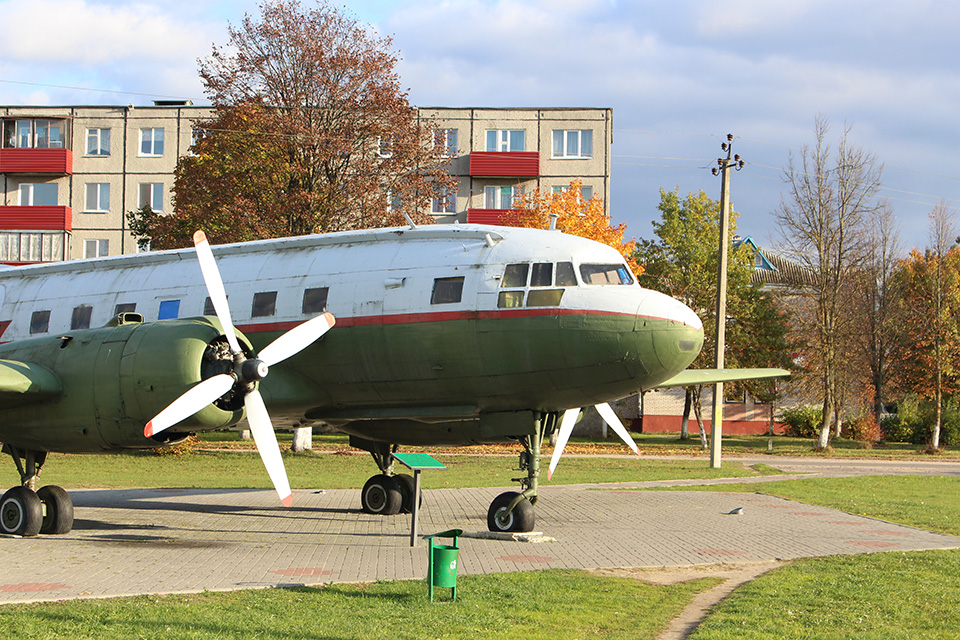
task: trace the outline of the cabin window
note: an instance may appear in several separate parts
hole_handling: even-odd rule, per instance
[[[49,323],[51,311],[49,310],[44,310],[40,311],[35,311],[32,313],[30,327],[30,334],[46,333],[49,329]]]
[[[319,288],[312,288],[304,290],[302,304],[302,314],[310,314],[321,313],[326,311],[326,307],[329,287],[321,287]]]
[[[254,294],[251,315],[251,317],[267,317],[275,315],[276,309],[277,291],[270,292],[262,292]]]
[[[633,284],[633,278],[628,268],[623,264],[584,264],[580,266],[580,274],[584,284],[591,285],[628,285]]]
[[[136,303],[119,303],[115,305],[114,316],[118,315],[122,313],[131,313],[136,311]]]
[[[461,302],[464,281],[464,277],[439,278],[435,279],[431,299],[431,304],[449,304]]]
[[[535,263],[533,265],[530,286],[533,287],[548,287],[552,285],[552,275],[553,267],[552,263]]]
[[[211,297],[206,297],[205,299],[203,311],[202,315],[209,316],[216,316],[216,311],[213,304]],[[229,299],[229,296],[226,297]]]
[[[524,295],[524,291],[504,291],[499,293],[498,300],[498,308],[517,308],[523,306]]]
[[[511,264],[506,267],[503,278],[501,282],[501,288],[525,287],[527,283],[527,279],[529,268],[529,264],[524,263],[520,264]]]
[[[86,305],[81,305],[74,308],[71,321],[71,330],[87,329],[90,327],[92,312],[92,306]]]
[[[571,262],[560,262],[557,264],[556,275],[556,286],[576,286],[577,282],[573,265]]]
[[[166,300],[160,302],[158,316],[158,320],[175,319],[179,317],[179,312],[180,300]]]

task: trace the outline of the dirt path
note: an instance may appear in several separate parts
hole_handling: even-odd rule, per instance
[[[692,633],[713,607],[722,601],[739,586],[783,564],[776,562],[750,564],[677,567],[659,570],[643,569],[614,569],[592,571],[597,575],[629,577],[657,584],[673,584],[706,577],[720,577],[724,579],[719,585],[696,596],[678,616],[674,618],[659,636],[657,640],[683,640]]]

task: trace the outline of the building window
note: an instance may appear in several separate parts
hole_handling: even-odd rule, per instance
[[[140,131],[140,156],[155,157],[161,157],[164,153],[164,128],[142,128]]]
[[[179,317],[179,313],[180,299],[174,300],[166,300],[160,302],[158,314],[158,320],[175,319]]]
[[[432,199],[432,212],[436,214],[447,213],[456,213],[457,194],[455,189],[448,188],[444,188],[440,196]]]
[[[431,304],[451,304],[461,302],[464,281],[464,277],[439,278],[435,279],[431,299]]]
[[[92,128],[87,130],[86,147],[86,155],[110,156],[110,128]]]
[[[50,310],[43,310],[41,311],[35,311],[32,313],[30,325],[30,335],[44,333],[49,331]]]
[[[58,185],[55,183],[24,183],[19,185],[19,200],[21,206],[57,206],[58,202]]]
[[[393,136],[382,136],[378,138],[378,156],[381,158],[391,158],[394,154],[394,146],[395,140]]]
[[[510,152],[525,151],[525,130],[486,130],[486,151],[491,152]]]
[[[581,200],[585,202],[589,200],[593,197],[593,186],[589,185],[581,185],[580,192]],[[569,186],[552,186],[552,192],[555,196],[566,192],[569,190]]]
[[[0,232],[0,262],[45,262],[60,261],[64,259],[64,233],[16,232]]]
[[[94,258],[109,256],[109,240],[105,239],[91,239],[84,242],[84,258]]]
[[[320,288],[314,288],[306,289],[303,294],[302,309],[302,314],[312,314],[325,312],[326,308],[329,287],[322,287]]]
[[[89,183],[86,185],[85,212],[108,212],[110,204],[110,183]]]
[[[267,317],[275,315],[276,309],[277,291],[270,292],[262,292],[254,294],[251,313],[251,317]]]
[[[459,154],[458,145],[458,129],[454,128],[438,129],[435,132],[435,143],[439,150],[442,157],[455,157]]]
[[[553,130],[552,134],[553,144],[552,158],[592,158],[592,130]]]
[[[3,120],[3,146],[7,148],[55,148],[60,149],[64,148],[64,124],[63,120],[33,119],[23,119],[19,120]]]
[[[141,183],[139,186],[138,200],[140,209],[148,205],[154,212],[163,212],[163,183]]]
[[[71,330],[89,329],[91,322],[92,310],[92,306],[86,305],[81,305],[74,308],[71,320]]]
[[[489,209],[512,209],[515,200],[522,197],[524,192],[522,187],[516,186],[512,187],[508,186],[489,186],[484,188],[484,208]]]

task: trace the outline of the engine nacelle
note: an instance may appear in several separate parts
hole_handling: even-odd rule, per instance
[[[230,364],[222,356],[229,353],[221,329],[215,319],[204,317],[143,323],[139,314],[122,314],[105,327],[71,332],[63,336],[26,340],[0,346],[0,358],[37,364],[51,370],[61,381],[62,394],[46,401],[0,411],[0,440],[29,449],[44,450],[54,441],[58,451],[89,452],[125,448],[148,448],[180,439],[188,432],[223,428],[238,423],[243,416],[242,408],[228,398],[204,409],[153,439],[143,437],[144,425],[171,402],[201,380],[224,371]]]

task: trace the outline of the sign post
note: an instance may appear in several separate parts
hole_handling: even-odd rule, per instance
[[[416,546],[416,542],[418,530],[418,515],[421,491],[421,481],[420,474],[422,470],[431,469],[446,469],[444,465],[428,454],[422,453],[393,453],[393,458],[414,472],[414,492],[411,509],[412,518],[410,542],[412,547]]]

